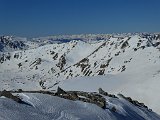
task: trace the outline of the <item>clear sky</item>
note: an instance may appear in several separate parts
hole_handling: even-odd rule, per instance
[[[65,34],[98,33],[131,32],[160,32],[160,0],[0,0],[0,35],[11,35],[31,37],[44,36],[50,35]]]

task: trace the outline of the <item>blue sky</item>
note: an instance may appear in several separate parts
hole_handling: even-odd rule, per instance
[[[50,35],[65,34],[97,33],[132,32],[160,32],[160,0],[0,0],[0,35],[11,35],[31,37],[44,36]]]

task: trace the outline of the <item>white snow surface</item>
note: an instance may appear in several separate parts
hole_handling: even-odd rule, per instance
[[[7,98],[0,98],[0,120],[125,120],[159,120],[160,116],[155,113],[144,108],[137,107],[125,100],[121,98],[122,99],[111,98],[107,97],[105,98],[108,104],[106,109],[101,108],[96,105],[79,101],[73,101],[53,96],[35,93],[22,93],[18,95],[23,99],[23,101],[27,104],[21,104]],[[116,112],[112,111],[113,106],[114,107],[116,108]]]
[[[30,90],[56,90],[57,86],[61,86],[67,90],[72,90],[95,91],[100,87],[109,92],[114,94],[121,93],[132,98],[144,103],[150,108],[154,111],[160,114],[160,104],[159,106],[160,97],[159,93],[160,89],[160,39],[156,33],[155,35],[149,34],[133,34],[111,35],[98,35],[99,40],[95,40],[97,37],[97,35],[80,35],[39,38],[28,42],[24,38],[23,40],[27,46],[25,49],[7,50],[9,48],[4,48],[4,51],[0,52],[0,90],[13,90],[17,89]],[[70,42],[60,43],[56,43],[55,41],[60,39],[65,40],[66,38],[71,40]],[[65,62],[61,62],[63,61],[62,57],[64,56]],[[76,39],[83,39],[84,40],[73,40]],[[48,40],[53,38],[53,41]],[[55,44],[49,44],[53,42]],[[62,68],[60,69],[61,64]],[[102,74],[101,76],[98,74]]]

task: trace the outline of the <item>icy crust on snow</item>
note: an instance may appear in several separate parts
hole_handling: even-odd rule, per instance
[[[80,120],[78,119],[87,120],[138,120],[159,120],[160,116],[151,111],[149,111],[146,109],[137,107],[127,101],[123,99],[111,98],[107,97],[105,98],[108,103],[107,105],[107,109],[103,109],[93,104],[76,101],[67,100],[62,98],[42,94],[24,93],[19,94],[19,95],[22,99],[24,101],[28,103],[29,104],[21,104],[7,98],[0,98],[0,119],[3,120],[55,120]],[[116,111],[112,111],[113,106],[115,109],[116,107]]]

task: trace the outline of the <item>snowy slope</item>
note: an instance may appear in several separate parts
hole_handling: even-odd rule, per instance
[[[160,116],[153,112],[146,109],[147,108],[139,107],[135,106],[124,99],[120,98],[121,99],[107,97],[105,98],[108,104],[106,109],[103,109],[93,104],[77,101],[66,100],[66,99],[56,97],[42,94],[41,94],[22,93],[18,95],[28,104],[21,104],[7,98],[0,98],[0,109],[1,107],[0,114],[0,119],[3,120],[55,120],[80,120],[78,119],[87,120],[138,120],[159,120]],[[114,107],[115,109],[112,108]]]
[[[16,89],[33,90],[55,90],[59,84],[60,85],[67,89],[76,89],[83,90],[96,91],[98,87],[103,87],[103,89],[109,91],[113,93],[118,93],[120,92],[135,99],[139,100],[144,103],[155,111],[160,113],[160,108],[157,104],[160,99],[159,91],[160,79],[160,34],[144,34],[138,34],[96,35],[87,35],[59,36],[45,37],[35,38],[24,43],[28,48],[17,49],[10,52],[10,50],[6,49],[0,53],[0,82],[1,80],[0,88],[1,90],[5,89],[10,90]],[[88,76],[90,77],[83,77]]]

